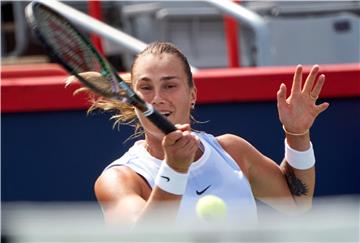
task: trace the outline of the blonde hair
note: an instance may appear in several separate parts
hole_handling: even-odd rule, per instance
[[[91,90],[85,87],[77,89],[74,93],[75,94],[82,92],[87,92],[89,95],[89,100],[91,105],[86,113],[90,113],[96,110],[102,110],[108,112],[114,112],[115,114],[110,119],[115,121],[114,123],[114,127],[124,124],[129,125],[135,127],[135,132],[130,138],[138,137],[143,134],[143,129],[139,121],[135,112],[135,108],[132,106],[117,100],[95,95]],[[184,71],[187,75],[187,82],[190,88],[194,88],[194,83],[192,77],[190,66],[185,56],[176,46],[171,43],[167,42],[155,42],[150,44],[141,52],[136,56],[133,63],[131,67],[131,73],[120,75],[123,80],[131,87],[133,86],[132,74],[138,58],[150,54],[159,55],[164,53],[169,54],[175,55],[180,59],[183,64]],[[76,79],[73,75],[67,79],[66,83],[69,84]],[[99,73],[91,72],[87,72],[91,75],[100,75]],[[191,117],[194,121],[196,120]]]
[[[135,135],[141,130],[141,126],[137,119],[134,107],[128,104],[115,99],[112,99],[97,95],[90,89],[86,87],[82,87],[74,91],[74,95],[81,93],[85,93],[88,95],[89,103],[91,104],[87,111],[88,114],[96,110],[101,110],[107,112],[111,112],[116,113],[109,118],[114,121],[114,127],[124,124],[131,125],[135,127]],[[131,87],[132,86],[131,77],[130,73],[126,73],[119,76]],[[78,74],[83,77],[87,74],[87,78],[89,77],[89,73],[93,76],[100,76],[101,74],[94,72],[90,72],[88,73],[84,73]],[[70,76],[66,81],[66,86],[71,84],[73,81],[77,80],[75,76]]]

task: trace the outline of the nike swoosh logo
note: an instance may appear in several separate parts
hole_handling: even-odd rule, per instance
[[[196,194],[199,195],[201,195],[211,187],[211,185],[208,186],[201,191],[196,190]]]
[[[170,178],[165,176],[161,176],[161,178],[163,178],[167,180],[168,183],[170,180]]]

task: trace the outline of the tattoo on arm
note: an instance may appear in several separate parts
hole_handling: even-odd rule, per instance
[[[285,174],[288,185],[290,190],[293,195],[298,196],[307,195],[308,193],[308,187],[298,178],[296,176],[291,168],[286,168],[286,172]]]

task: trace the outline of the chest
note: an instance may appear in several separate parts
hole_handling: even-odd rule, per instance
[[[247,179],[240,170],[235,169],[224,162],[222,163],[210,163],[198,170],[190,172],[190,176],[188,182],[185,194],[183,196],[178,214],[179,218],[196,220],[196,202],[202,197],[206,195],[214,195],[219,197],[224,200],[225,204],[227,205],[228,217],[230,220],[239,222],[240,221],[248,222],[249,220],[253,220],[257,218],[256,205],[249,183]]]
[[[227,207],[228,215],[230,220],[240,222],[248,222],[252,220],[256,220],[257,216],[256,204],[249,184],[247,179],[244,175],[241,170],[231,166],[225,161],[219,157],[218,158],[207,161],[207,163],[198,168],[191,170],[187,184],[186,191],[182,197],[178,214],[178,221],[197,221],[196,210],[196,202],[202,197],[206,195],[215,195],[223,199]],[[147,200],[152,190],[147,185],[145,191]]]

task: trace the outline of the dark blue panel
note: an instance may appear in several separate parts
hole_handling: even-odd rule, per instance
[[[86,116],[84,111],[77,112],[37,113],[11,114],[5,114],[2,118],[2,200],[94,200],[93,185],[95,180],[106,164],[116,158],[124,151],[127,144],[123,144],[124,138],[129,136],[131,129],[123,126],[120,131],[114,130],[108,116],[103,114]]]
[[[314,146],[317,160],[316,167],[316,186],[315,195],[360,194],[360,188],[360,98],[346,99],[329,100],[330,106],[326,111],[318,117],[311,131],[311,139]],[[205,120],[210,120],[209,123],[198,126],[200,130],[202,129],[215,134],[230,133],[236,134],[244,138],[251,143],[260,151],[277,162],[280,163],[283,158],[284,150],[284,134],[278,119],[276,103],[250,103],[248,104],[204,105],[197,111],[196,116]]]
[[[97,177],[105,166],[126,151],[133,141],[122,143],[133,132],[131,127],[122,126],[119,131],[113,128],[108,114],[97,114],[86,116],[85,111],[69,111],[67,112],[58,112],[2,114],[2,201],[25,200],[45,201],[52,200],[69,201],[82,200],[94,200],[93,185]],[[317,177],[316,196],[360,193],[359,187],[360,157],[359,145],[360,125],[360,99],[349,99],[330,100],[331,105],[329,109],[318,118],[312,129],[312,140],[315,148],[317,161]],[[204,121],[209,120],[207,124],[196,125],[195,128],[217,135],[225,133],[234,133],[246,139],[263,153],[278,162],[282,161],[284,135],[278,119],[276,106],[274,102],[216,104],[200,105],[196,108],[195,117],[199,120]]]

